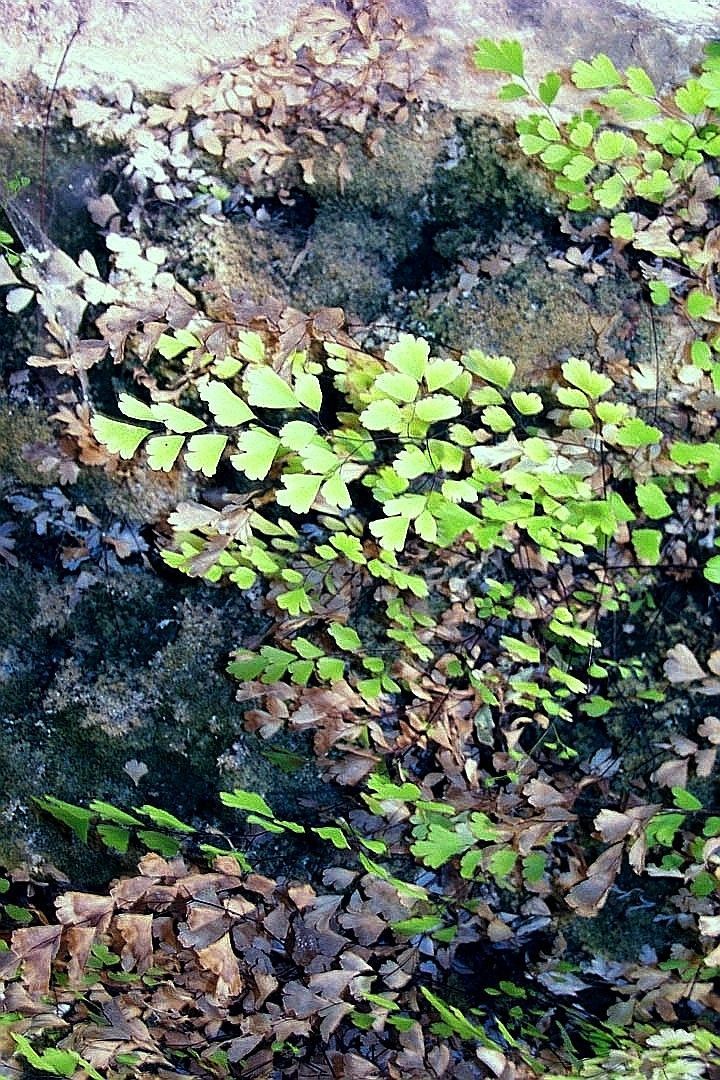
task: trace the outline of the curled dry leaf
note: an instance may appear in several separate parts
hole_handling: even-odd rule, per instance
[[[688,647],[682,644],[677,644],[668,651],[664,667],[665,675],[672,684],[682,684],[696,681],[706,678],[706,673]]]
[[[707,716],[698,727],[698,734],[707,739],[715,746],[720,746],[720,719],[714,716]]]
[[[622,813],[604,808],[595,818],[594,825],[604,842],[613,844],[627,837],[635,837],[648,820],[663,808],[658,804],[650,804],[632,808]]]
[[[103,933],[107,930],[115,906],[112,897],[76,892],[67,892],[58,897],[55,905],[59,921],[65,925],[76,926],[95,927],[99,933]]]
[[[18,287],[8,291],[5,296],[5,302],[7,310],[12,314],[16,314],[20,312],[34,299],[35,295],[34,290],[24,287]]]
[[[47,993],[49,988],[52,962],[57,954],[60,944],[62,929],[61,925],[41,925],[14,930],[12,934],[11,943],[12,951],[22,962],[23,985],[31,996]]]
[[[114,921],[114,925],[123,940],[121,955],[121,962],[124,972],[134,969],[141,975],[152,965],[153,955],[152,926],[153,919],[152,915],[123,913],[118,915]]]
[[[64,934],[64,944],[70,956],[67,970],[70,987],[81,986],[85,975],[85,968],[92,946],[97,940],[97,928],[72,926],[67,928]]]
[[[283,1005],[287,1012],[300,1019],[304,1019],[316,1014],[327,1006],[327,1001],[321,996],[298,981],[289,981],[283,991]]]
[[[226,933],[223,937],[207,947],[197,950],[197,955],[201,968],[212,972],[217,978],[213,996],[218,1004],[226,1004],[229,1000],[239,996],[243,987],[243,982],[240,972],[238,960],[233,951],[230,935]]]
[[[620,867],[624,850],[624,843],[618,842],[607,849],[586,869],[586,878],[569,890],[566,899],[570,907],[584,917],[596,917],[606,902]]]
[[[662,763],[651,775],[652,780],[660,786],[671,787],[678,786],[684,788],[687,786],[689,771],[689,760],[686,758],[674,758],[670,760]]]
[[[137,788],[140,781],[148,772],[148,768],[146,764],[136,759],[132,759],[124,763],[123,769],[130,777]]]

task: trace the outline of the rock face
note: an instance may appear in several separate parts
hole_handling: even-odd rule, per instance
[[[67,45],[78,29],[63,68],[61,86],[86,91],[94,86],[129,98],[133,87],[142,92],[167,91],[192,81],[201,70],[231,61],[288,32],[295,18],[309,6],[305,0],[194,0],[186,5],[163,0],[39,0],[20,4],[13,0],[0,0],[0,18],[4,39],[0,49],[2,82],[18,85],[29,73],[50,86]],[[676,81],[699,56],[703,41],[717,35],[719,0],[541,0],[452,0],[388,0],[388,7],[414,24],[424,37],[423,49],[429,66],[437,72],[437,99],[452,107],[473,110],[497,109],[492,90],[472,73],[468,48],[477,36],[517,37],[524,42],[533,69],[540,71],[567,65],[574,59],[605,50],[618,64],[635,63],[646,67],[660,83]],[[315,6],[343,9],[343,3]]]
[[[140,799],[173,808],[178,815],[219,824],[217,790],[237,785],[271,793],[276,806],[293,789],[300,793],[319,782],[310,762],[291,777],[264,757],[262,743],[242,730],[242,707],[235,700],[235,684],[223,674],[228,652],[237,642],[236,627],[263,627],[240,594],[169,580],[135,558],[134,565],[102,560],[82,576],[62,570],[51,523],[42,537],[30,523],[19,523],[17,534],[18,566],[0,561],[0,776],[0,865],[57,863],[76,880],[104,882],[118,868],[105,852],[71,844],[62,831],[33,811],[32,797],[49,793],[77,804],[97,796],[127,807]],[[0,396],[0,519],[6,519],[9,493],[25,502],[64,499],[60,490],[43,488],[44,477],[22,458],[22,445],[49,437],[47,423],[38,409],[12,407]],[[107,516],[111,489],[104,479],[88,471],[71,493]],[[287,803],[288,817],[297,807]]]
[[[477,77],[469,79],[467,44],[479,36],[518,38],[524,45],[530,71],[534,74],[569,66],[576,60],[604,51],[621,67],[631,64],[645,67],[660,86],[673,84],[684,77],[701,54],[703,43],[717,34],[720,5],[716,0],[628,0],[627,4],[612,0],[492,0],[484,4],[463,0],[450,4],[429,0],[428,4],[416,5],[427,9],[427,28],[434,41],[435,62],[442,72],[444,101],[459,108],[471,108],[490,104],[476,84]]]

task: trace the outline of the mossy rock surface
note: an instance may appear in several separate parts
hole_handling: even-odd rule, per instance
[[[296,798],[306,789],[309,777],[304,770],[289,776],[263,756],[261,742],[243,732],[241,707],[235,702],[235,684],[223,671],[228,652],[253,625],[253,617],[239,596],[217,588],[176,586],[139,567],[119,571],[83,590],[72,576],[22,565],[0,569],[0,766],[4,781],[0,807],[0,863],[52,861],[84,885],[106,881],[114,864],[104,851],[90,852],[71,842],[64,830],[33,810],[32,797],[48,793],[74,803],[100,797],[125,808],[141,801],[165,807],[201,828],[222,826],[227,832],[241,833],[241,819],[221,810],[217,791],[236,785],[264,792],[281,814],[297,813]],[[148,767],[136,786],[124,766],[134,760]]]
[[[463,120],[445,109],[432,108],[415,113],[407,123],[385,129],[378,156],[368,156],[361,136],[342,134],[351,178],[339,182],[337,155],[314,153],[314,182],[303,181],[297,166],[276,185],[291,193],[280,201],[264,192],[229,220],[210,229],[199,218],[175,210],[163,211],[154,226],[153,238],[170,247],[178,276],[194,287],[208,274],[259,302],[273,296],[306,310],[324,306],[343,306],[357,327],[373,321],[383,324],[396,320],[396,296],[419,284],[431,285],[471,247],[489,249],[505,233],[551,226],[546,186],[513,156],[510,134],[488,122]]]
[[[46,412],[29,403],[15,404],[0,393],[0,495],[7,493],[16,484],[35,487],[47,484],[48,478],[26,459],[24,452],[26,448],[37,443],[50,443],[53,438],[53,429]]]

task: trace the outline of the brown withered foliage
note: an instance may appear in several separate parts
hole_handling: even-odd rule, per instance
[[[486,1071],[472,1049],[433,1035],[428,1026],[435,1019],[417,991],[427,953],[391,927],[407,917],[418,902],[371,875],[333,867],[324,874],[329,891],[319,893],[307,884],[273,881],[258,874],[240,874],[232,857],[219,858],[211,871],[199,870],[178,857],[169,861],[150,853],[140,861],[138,875],[117,880],[105,896],[66,891],[57,898],[53,922],[12,931],[7,952],[0,954],[0,981],[5,1011],[22,1011],[23,1019],[10,1023],[9,1030],[34,1035],[53,1027],[60,1048],[72,1050],[107,1076],[120,1075],[123,1055],[132,1054],[138,1074],[170,1075],[178,1059],[192,1076],[222,1075],[220,1063],[251,1077],[442,1077],[525,1076],[504,1059],[501,1073]],[[482,919],[466,917],[462,937],[467,941],[479,936]],[[55,1006],[51,1021],[43,1004],[52,989]],[[451,952],[438,949],[437,962],[447,965]],[[396,1012],[408,1021],[396,1027],[390,1022]],[[359,1028],[350,1021],[360,1014],[368,1021]]]
[[[405,19],[392,12],[390,5],[354,1],[343,11],[323,6],[310,7],[286,39],[274,42],[239,63],[210,74],[199,83],[172,94],[167,106],[150,107],[147,125],[172,132],[189,127],[194,145],[221,162],[244,182],[254,184],[285,171],[290,161],[299,164],[305,181],[313,184],[316,159],[332,157],[341,186],[351,175],[344,141],[336,135],[342,128],[365,136],[366,150],[372,154],[381,153],[381,134],[372,121],[405,122],[409,104],[419,99],[422,87],[415,40]]]

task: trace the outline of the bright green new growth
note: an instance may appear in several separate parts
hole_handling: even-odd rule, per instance
[[[292,621],[256,653],[241,649],[228,669],[240,680],[328,685],[345,678],[367,701],[402,690],[382,655],[387,646],[366,647],[357,629],[344,625],[350,602],[327,614],[333,596],[385,583],[378,619],[390,644],[416,663],[433,660],[436,623],[426,579],[415,567],[435,549],[449,549],[481,565],[494,551],[511,553],[518,543],[530,545],[549,564],[600,553],[621,527],[631,526],[630,541],[638,567],[655,566],[662,560],[663,532],[654,525],[672,512],[673,477],[695,462],[708,463],[708,483],[716,477],[711,451],[669,441],[625,402],[612,400],[613,380],[582,359],[570,358],[562,366],[562,381],[547,395],[514,388],[513,360],[472,350],[458,359],[433,356],[426,341],[403,334],[382,359],[328,342],[319,357],[301,351],[284,358],[269,355],[257,334],[211,368],[228,372],[226,379],[200,375],[195,407],[143,402],[124,393],[118,404],[128,422],[95,415],[92,427],[100,443],[128,458],[145,445],[149,467],[168,471],[182,455],[188,468],[211,477],[226,460],[238,475],[238,492],[222,512],[200,503],[182,503],[170,517],[175,543],[162,554],[168,564],[191,576],[230,581],[245,590],[264,580],[279,611]],[[594,633],[579,616],[585,602],[570,600],[539,622],[533,602],[517,594],[513,599],[516,630],[499,639],[509,663],[542,669],[547,648],[575,650],[596,645]],[[619,478],[639,472],[634,501],[629,502],[610,486],[593,483],[602,457]],[[201,325],[164,344],[165,353],[201,341]],[[472,661],[460,656],[458,672],[479,688]],[[553,699],[541,707],[568,718],[566,707]],[[597,586],[606,608],[613,607],[613,595]],[[483,689],[489,705],[498,704],[490,686]],[[208,409],[204,420],[195,413],[202,404]],[[305,625],[310,637],[296,634]],[[658,479],[646,478],[657,467]]]
[[[720,318],[713,281],[714,259],[704,242],[708,217],[703,201],[716,197],[718,182],[711,165],[720,155],[720,49],[715,43],[707,46],[699,77],[691,77],[669,98],[661,97],[645,70],[632,66],[622,73],[605,54],[575,62],[569,79],[577,90],[591,92],[587,108],[566,120],[549,111],[565,79],[553,72],[533,88],[524,75],[524,58],[519,42],[494,43],[486,38],[476,44],[475,61],[477,68],[513,78],[498,94],[502,100],[528,99],[543,109],[516,121],[520,145],[525,154],[539,160],[552,177],[554,188],[571,211],[598,211],[609,215],[609,230],[616,247],[638,254],[647,261],[641,267],[649,286],[652,301],[660,307],[672,301],[689,327],[687,349],[689,363],[710,375],[716,392],[720,387],[720,336],[717,329]],[[644,253],[671,262],[652,265]]]
[[[50,1047],[38,1053],[26,1037],[16,1032],[11,1032],[15,1047],[15,1054],[33,1068],[39,1071],[62,1077],[73,1077],[80,1069],[94,1080],[104,1080],[100,1073],[76,1051]]]

